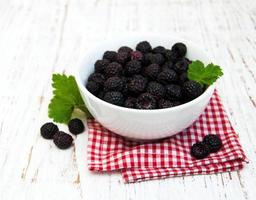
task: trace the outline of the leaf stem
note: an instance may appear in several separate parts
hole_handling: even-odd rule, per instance
[[[87,107],[84,105],[78,105],[75,107],[86,113],[87,115],[88,112]]]

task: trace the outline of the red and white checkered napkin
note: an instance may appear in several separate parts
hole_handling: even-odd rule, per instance
[[[205,111],[195,123],[187,129],[172,137],[160,141],[148,143],[142,143],[130,141],[123,138],[102,127],[99,123],[94,120],[88,121],[89,131],[88,156],[88,165],[90,170],[100,172],[104,171],[121,170],[122,175],[125,182],[133,182],[177,176],[182,176],[196,174],[206,174],[236,170],[240,170],[247,159],[238,140],[238,137],[231,125],[224,111],[220,100],[216,92],[215,92],[210,102]],[[208,157],[199,161],[190,156],[190,148],[193,143],[201,140],[206,134],[217,134],[221,137],[223,144],[223,148],[218,152],[212,154]]]

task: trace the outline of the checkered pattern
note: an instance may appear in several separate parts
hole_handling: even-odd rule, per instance
[[[106,171],[121,170],[122,175],[125,182],[134,182],[146,180],[177,176],[182,176],[196,174],[206,174],[236,170],[242,169],[246,157],[238,140],[238,137],[231,125],[224,111],[220,100],[216,91],[205,111],[196,122],[187,129],[172,137],[160,141],[148,143],[144,143],[129,141],[117,135],[106,129],[94,120],[88,121],[89,131],[88,156],[88,165],[90,170],[99,172]],[[221,137],[223,144],[223,148],[218,152],[212,154],[208,157],[199,161],[190,156],[190,148],[193,143],[201,140],[206,134],[217,134]]]

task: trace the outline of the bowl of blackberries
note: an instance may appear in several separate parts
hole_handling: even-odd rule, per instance
[[[128,138],[135,139],[150,140],[163,138],[171,136],[190,126],[202,113],[207,105],[214,91],[215,83],[207,86],[203,82],[192,80],[188,77],[198,77],[194,70],[200,70],[197,65],[211,63],[204,50],[203,52],[197,45],[185,40],[168,36],[159,36],[141,35],[139,36],[127,36],[104,40],[97,45],[87,50],[86,55],[76,74],[76,79],[82,96],[88,109],[92,115],[101,125],[117,134]],[[207,77],[201,79],[207,82]],[[190,70],[190,65],[194,65]]]

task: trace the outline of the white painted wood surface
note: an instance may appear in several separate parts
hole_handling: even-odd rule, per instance
[[[0,200],[13,199],[48,199],[68,199],[106,200],[135,199],[143,200],[192,199],[256,199],[256,191],[256,92],[256,0],[250,0],[111,0],[0,0],[0,142]],[[165,179],[132,184],[124,184],[119,173],[107,174],[93,174],[87,170],[86,151],[87,134],[80,135],[76,138],[74,147],[66,151],[60,151],[49,141],[42,139],[39,134],[40,125],[48,120],[47,115],[47,107],[51,94],[51,73],[56,72],[72,73],[77,67],[90,45],[114,34],[126,34],[138,31],[175,34],[198,43],[212,56],[212,60],[224,68],[225,74],[218,86],[223,102],[233,124],[239,135],[242,144],[250,162],[243,171],[212,175]]]

